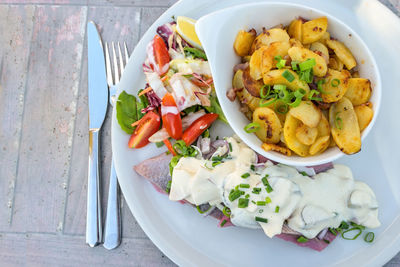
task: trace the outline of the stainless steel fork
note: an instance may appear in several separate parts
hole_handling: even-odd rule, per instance
[[[108,250],[118,247],[121,241],[121,228],[120,205],[120,195],[116,173],[114,166],[113,157],[111,166],[108,197],[106,220],[104,234],[104,241],[103,246]],[[120,43],[117,43],[119,63],[118,62],[114,42],[111,43],[111,46],[113,54],[113,64],[114,76],[112,73],[111,61],[108,43],[106,41],[105,46],[106,69],[107,81],[109,88],[109,103],[113,106],[116,100],[117,85],[127,63],[129,58],[127,47],[125,41],[124,43],[125,65],[122,55]]]

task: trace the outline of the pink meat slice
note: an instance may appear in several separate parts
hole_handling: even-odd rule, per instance
[[[136,172],[151,182],[157,191],[161,193],[166,194],[167,185],[171,178],[169,174],[169,165],[172,155],[164,153],[146,160],[133,167]],[[321,251],[329,245],[336,237],[335,235],[328,231],[323,239],[315,238],[304,243],[300,243],[296,240],[300,237],[299,233],[291,229],[285,224],[282,229],[282,234],[276,236],[276,237],[296,244],[302,247],[307,247],[317,251]],[[223,227],[234,226],[230,221],[230,219],[223,214],[219,209],[215,208],[208,216],[212,217],[219,220],[219,227],[224,220],[227,220]],[[332,163],[325,164],[311,167],[318,173],[329,169],[333,167]],[[258,162],[266,162],[268,159],[258,154]],[[191,204],[186,201],[181,201],[182,204]]]

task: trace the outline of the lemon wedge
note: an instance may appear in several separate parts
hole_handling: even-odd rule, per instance
[[[191,45],[197,48],[202,49],[203,49],[199,39],[195,31],[195,26],[196,20],[183,16],[178,16],[177,19],[177,25],[176,29],[180,36]]]

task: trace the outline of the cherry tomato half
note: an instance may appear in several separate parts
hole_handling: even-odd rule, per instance
[[[166,65],[170,62],[170,58],[167,47],[164,41],[159,35],[155,35],[154,39],[153,40],[153,48],[155,61],[158,66],[159,70],[159,75],[162,75],[168,71],[168,68],[164,66]]]
[[[149,143],[148,138],[152,136],[153,134],[159,130],[160,124],[160,117],[155,112],[151,111],[149,111],[140,121],[133,134],[132,134],[128,143],[129,148],[141,148],[145,146]]]
[[[208,113],[210,114],[206,114],[199,118],[190,125],[185,131],[182,136],[182,140],[186,143],[187,146],[191,145],[205,130],[210,127],[213,122],[218,118],[218,114],[212,113]]]
[[[182,124],[181,117],[173,97],[170,93],[168,93],[163,97],[162,101],[162,105],[161,110],[163,125],[168,133],[170,137],[177,140],[181,138],[182,134]]]

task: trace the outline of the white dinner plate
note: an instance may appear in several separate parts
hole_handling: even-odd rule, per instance
[[[292,2],[312,7],[334,15],[346,23],[360,35],[372,51],[378,63],[382,79],[382,106],[374,128],[364,142],[362,151],[356,155],[343,157],[338,162],[346,164],[352,168],[355,178],[368,183],[375,191],[380,207],[379,216],[382,226],[375,230],[375,241],[371,244],[367,244],[360,238],[355,241],[348,241],[338,238],[322,252],[300,247],[276,238],[270,239],[260,230],[252,230],[236,227],[218,228],[216,220],[208,217],[204,218],[190,206],[169,201],[166,195],[159,194],[145,179],[138,176],[133,170],[134,165],[150,157],[165,151],[165,147],[159,148],[151,145],[139,150],[128,149],[127,143],[130,137],[119,128],[113,109],[112,128],[112,144],[116,170],[121,188],[127,202],[136,219],[151,240],[170,258],[180,266],[254,266],[259,265],[282,266],[325,266],[329,265],[358,266],[380,266],[392,258],[400,249],[400,118],[400,90],[398,80],[400,73],[400,20],[390,11],[376,0],[338,0],[334,1],[302,0],[285,1]],[[183,15],[197,19],[206,14],[229,6],[258,1],[230,0],[182,0],[166,11],[146,32],[133,53],[123,75],[119,88],[135,94],[145,83],[142,67],[145,56],[145,47],[153,37],[157,27],[171,20],[171,16]],[[228,127],[219,124],[212,130],[221,136],[233,133]]]

